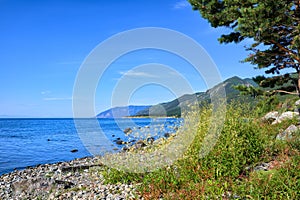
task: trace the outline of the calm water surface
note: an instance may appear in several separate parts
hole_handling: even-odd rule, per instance
[[[29,166],[33,166],[38,164],[53,163],[61,161],[66,161],[91,155],[82,142],[77,132],[73,119],[0,119],[0,175],[6,173],[13,171],[15,169],[21,169]],[[112,142],[110,145],[114,150],[122,148],[122,145],[116,145],[113,141],[119,138],[124,141],[138,140],[147,137],[150,133],[154,138],[162,137],[166,132],[170,133],[175,132],[174,127],[180,126],[182,122],[180,119],[169,118],[157,119],[142,118],[140,119],[118,119],[118,123],[113,119],[98,119],[101,128],[107,139]],[[123,133],[124,127],[130,127],[133,131],[132,135],[127,135]],[[86,134],[93,133],[94,135],[96,130],[91,130],[86,126]],[[91,121],[85,119],[80,123],[87,124]],[[70,151],[77,148],[78,152],[73,153]],[[98,146],[105,145],[100,143]]]

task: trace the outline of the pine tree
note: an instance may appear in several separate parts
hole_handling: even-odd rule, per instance
[[[199,10],[202,17],[208,20],[212,27],[228,27],[231,33],[222,35],[218,40],[222,43],[238,43],[248,38],[253,43],[245,49],[251,52],[244,61],[252,64],[260,69],[264,68],[266,73],[271,75],[270,77],[261,79],[260,86],[271,86],[296,81],[293,88],[285,88],[285,90],[276,90],[280,92],[294,93],[299,95],[300,83],[300,30],[300,0],[212,0],[189,0],[195,10]],[[282,74],[282,70],[287,73]],[[296,80],[294,75],[296,72]]]

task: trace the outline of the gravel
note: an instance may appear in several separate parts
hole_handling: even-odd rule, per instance
[[[67,162],[63,162],[52,164],[39,165],[34,167],[29,167],[23,170],[17,170],[7,174],[0,176],[0,199],[62,199],[109,199],[113,200],[130,199],[142,199],[136,192],[136,184],[104,184],[104,178],[101,172],[104,168],[98,157],[88,157]]]

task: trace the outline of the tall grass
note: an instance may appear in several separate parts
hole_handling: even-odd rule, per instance
[[[285,128],[289,125],[289,121],[282,124],[274,125],[274,126],[261,121],[257,111],[246,104],[240,104],[232,103],[227,106],[226,119],[220,136],[211,151],[204,158],[198,154],[203,148],[203,140],[211,124],[216,122],[211,121],[212,109],[208,106],[201,110],[196,136],[194,140],[182,157],[177,160],[174,164],[150,173],[138,174],[130,174],[111,169],[105,175],[107,181],[114,182],[137,182],[142,183],[139,189],[141,195],[146,199],[230,199],[234,198],[243,199],[299,199],[300,195],[300,182],[299,177],[300,171],[299,158],[300,137],[296,137],[290,141],[284,142],[275,140],[278,131]],[[271,162],[280,163],[271,170],[266,172],[258,172],[251,169],[262,162]]]

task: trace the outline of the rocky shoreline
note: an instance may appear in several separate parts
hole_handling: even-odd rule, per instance
[[[108,169],[101,163],[101,157],[86,157],[66,162],[61,162],[53,164],[46,164],[33,167],[28,167],[23,170],[16,170],[10,173],[0,176],[0,200],[11,199],[56,199],[60,200],[67,199],[143,199],[137,190],[138,184],[134,183],[124,184],[106,184],[103,172]],[[122,153],[133,153],[137,151],[141,153],[149,151],[167,143],[178,136],[175,134],[169,134],[156,140],[140,140],[128,146],[126,150],[122,149]],[[299,112],[288,111],[281,113],[273,111],[266,114],[261,120],[274,124],[280,123],[286,120],[290,120],[295,118],[299,120]],[[291,138],[294,134],[299,132],[300,128],[300,124],[294,125],[292,124],[285,130],[280,131],[275,139],[284,140]],[[256,166],[250,166],[245,169],[246,171],[251,170],[257,171],[261,170],[268,171],[277,165],[281,165],[284,162],[276,159],[267,163],[262,163]],[[300,105],[300,99],[298,102],[297,106]]]
[[[103,175],[101,173],[104,169],[99,157],[87,157],[85,158],[77,159],[67,162],[62,162],[51,164],[40,165],[33,167],[28,167],[23,170],[16,170],[10,173],[0,176],[0,199],[62,199],[138,199],[142,199],[136,192],[137,184],[105,184]]]
[[[137,192],[137,184],[106,184],[102,172],[108,169],[101,163],[101,157],[98,156],[94,157],[87,157],[65,162],[60,162],[52,164],[45,164],[27,168],[23,170],[16,170],[10,173],[4,174],[0,176],[0,200],[9,199],[47,199],[51,200],[80,199],[109,199],[113,200],[122,199],[143,199]],[[120,151],[120,153],[131,153],[138,152],[142,153],[165,144],[173,140],[177,136],[173,133],[167,133],[162,137],[155,140],[151,140],[147,139],[138,141],[133,144],[128,144],[128,146]]]

